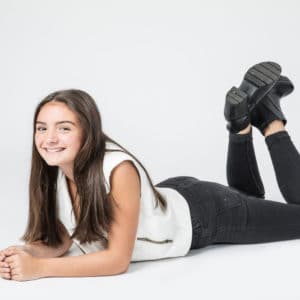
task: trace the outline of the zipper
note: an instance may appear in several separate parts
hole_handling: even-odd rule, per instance
[[[161,241],[157,241],[144,237],[137,237],[137,240],[145,241],[159,244],[170,243],[174,242],[172,241],[174,240],[166,239]]]

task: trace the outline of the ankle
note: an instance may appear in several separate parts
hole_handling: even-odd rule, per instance
[[[241,135],[250,133],[252,128],[251,124],[248,124],[248,126],[242,130],[237,133],[237,134],[241,134]]]
[[[265,138],[266,137],[272,134],[276,133],[280,131],[285,131],[285,127],[284,123],[280,120],[275,120],[268,124],[268,125],[265,129],[263,134]]]

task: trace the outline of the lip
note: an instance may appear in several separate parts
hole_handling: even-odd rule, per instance
[[[47,152],[56,153],[57,152],[61,152],[65,150],[66,149],[61,147],[59,148],[42,148]]]

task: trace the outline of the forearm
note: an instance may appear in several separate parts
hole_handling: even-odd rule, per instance
[[[24,245],[26,251],[27,251],[34,256],[44,258],[58,257],[64,254],[68,249],[71,245],[72,243],[70,240],[70,244],[66,247],[66,244],[63,244],[57,247],[51,247],[46,245],[41,241],[37,241],[32,243],[28,243]]]
[[[128,266],[125,264],[108,250],[103,250],[101,251],[79,256],[75,256],[56,258],[41,258],[39,261],[40,271],[41,277],[84,277],[95,276],[114,275],[126,272]]]

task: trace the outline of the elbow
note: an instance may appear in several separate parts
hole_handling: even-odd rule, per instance
[[[128,262],[126,261],[125,263],[123,262],[119,264],[118,273],[118,274],[122,274],[127,273],[127,272],[129,268],[130,262]]]
[[[109,251],[108,250],[109,259],[109,263],[112,275],[116,275],[125,273],[128,271],[131,259],[128,259],[128,257],[125,258],[124,256],[120,257],[120,253],[116,254]]]
[[[116,274],[123,274],[127,272],[129,268],[130,263],[130,259],[128,262],[128,260],[124,261],[125,260],[119,260],[119,261],[118,265],[117,263]]]
[[[114,267],[109,273],[105,274],[105,275],[120,275],[126,273],[128,270],[128,266],[125,267],[121,266],[123,267],[117,266],[119,267]],[[99,276],[102,275],[104,275],[104,274],[100,273],[102,274],[99,274]]]
[[[128,273],[127,272],[129,268],[130,263],[128,263],[124,266],[126,267],[123,267],[121,273],[120,274],[124,273]]]

